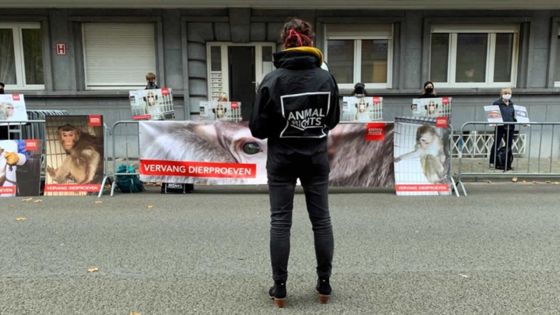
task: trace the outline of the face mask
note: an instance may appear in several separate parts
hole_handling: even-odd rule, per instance
[[[427,88],[424,90],[428,93],[432,93],[433,92],[433,88]]]
[[[503,96],[502,94],[502,99],[509,101],[510,100],[512,95],[510,94],[504,94]]]

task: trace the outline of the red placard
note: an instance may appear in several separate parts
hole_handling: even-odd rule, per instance
[[[88,125],[92,127],[98,127],[102,125],[101,116],[102,115],[89,115],[88,118]]]
[[[25,140],[25,147],[26,151],[38,151],[39,149],[39,140],[35,139],[29,139]]]
[[[444,116],[441,116],[436,118],[436,127],[440,128],[444,128],[447,129],[448,127],[448,117]]]
[[[385,123],[381,122],[373,122],[371,123],[367,123],[366,128],[365,140],[368,141],[382,141],[384,140],[385,130]]]

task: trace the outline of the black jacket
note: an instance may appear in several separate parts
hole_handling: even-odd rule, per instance
[[[340,117],[339,96],[336,81],[330,73],[320,68],[322,61],[322,55],[319,49],[311,47],[300,47],[282,51],[274,54],[274,63],[277,69],[265,76],[258,90],[250,122],[250,129],[254,137],[262,139],[268,138],[268,156],[276,154],[290,155],[294,153],[310,156],[327,150],[327,137],[328,131],[337,125]]]
[[[508,105],[505,104],[502,98],[499,99],[493,102],[493,105],[498,105],[502,116],[502,120],[505,122],[516,122],[514,105],[513,101],[510,100]]]

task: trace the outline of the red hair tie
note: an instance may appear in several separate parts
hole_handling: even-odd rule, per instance
[[[299,46],[303,46],[303,42],[302,39],[301,34],[296,31],[293,28],[289,30],[288,35],[286,39],[286,41],[287,43],[289,39],[295,36],[297,40],[297,45]]]

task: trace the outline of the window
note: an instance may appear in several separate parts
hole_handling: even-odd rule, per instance
[[[516,80],[516,69],[518,53],[518,44],[519,32],[517,26],[490,26],[470,25],[468,26],[436,26],[432,28],[430,51],[430,79],[437,83],[437,87],[514,87]]]
[[[354,84],[358,82],[364,83],[366,88],[390,88],[392,75],[392,25],[328,25],[326,28],[326,49],[325,54],[329,70],[335,77],[340,88],[353,88]]]
[[[556,39],[556,49],[555,68],[555,74],[554,79],[555,81],[554,86],[556,87],[560,87],[560,30],[559,28],[558,33]]]
[[[136,89],[145,87],[145,76],[148,71],[157,73],[156,60],[155,27],[154,23],[85,23],[82,28],[83,37],[84,68],[86,89]]]
[[[42,35],[39,23],[0,23],[0,80],[6,84],[8,89],[17,89],[21,90],[30,89],[44,89],[44,83],[42,41]]]

